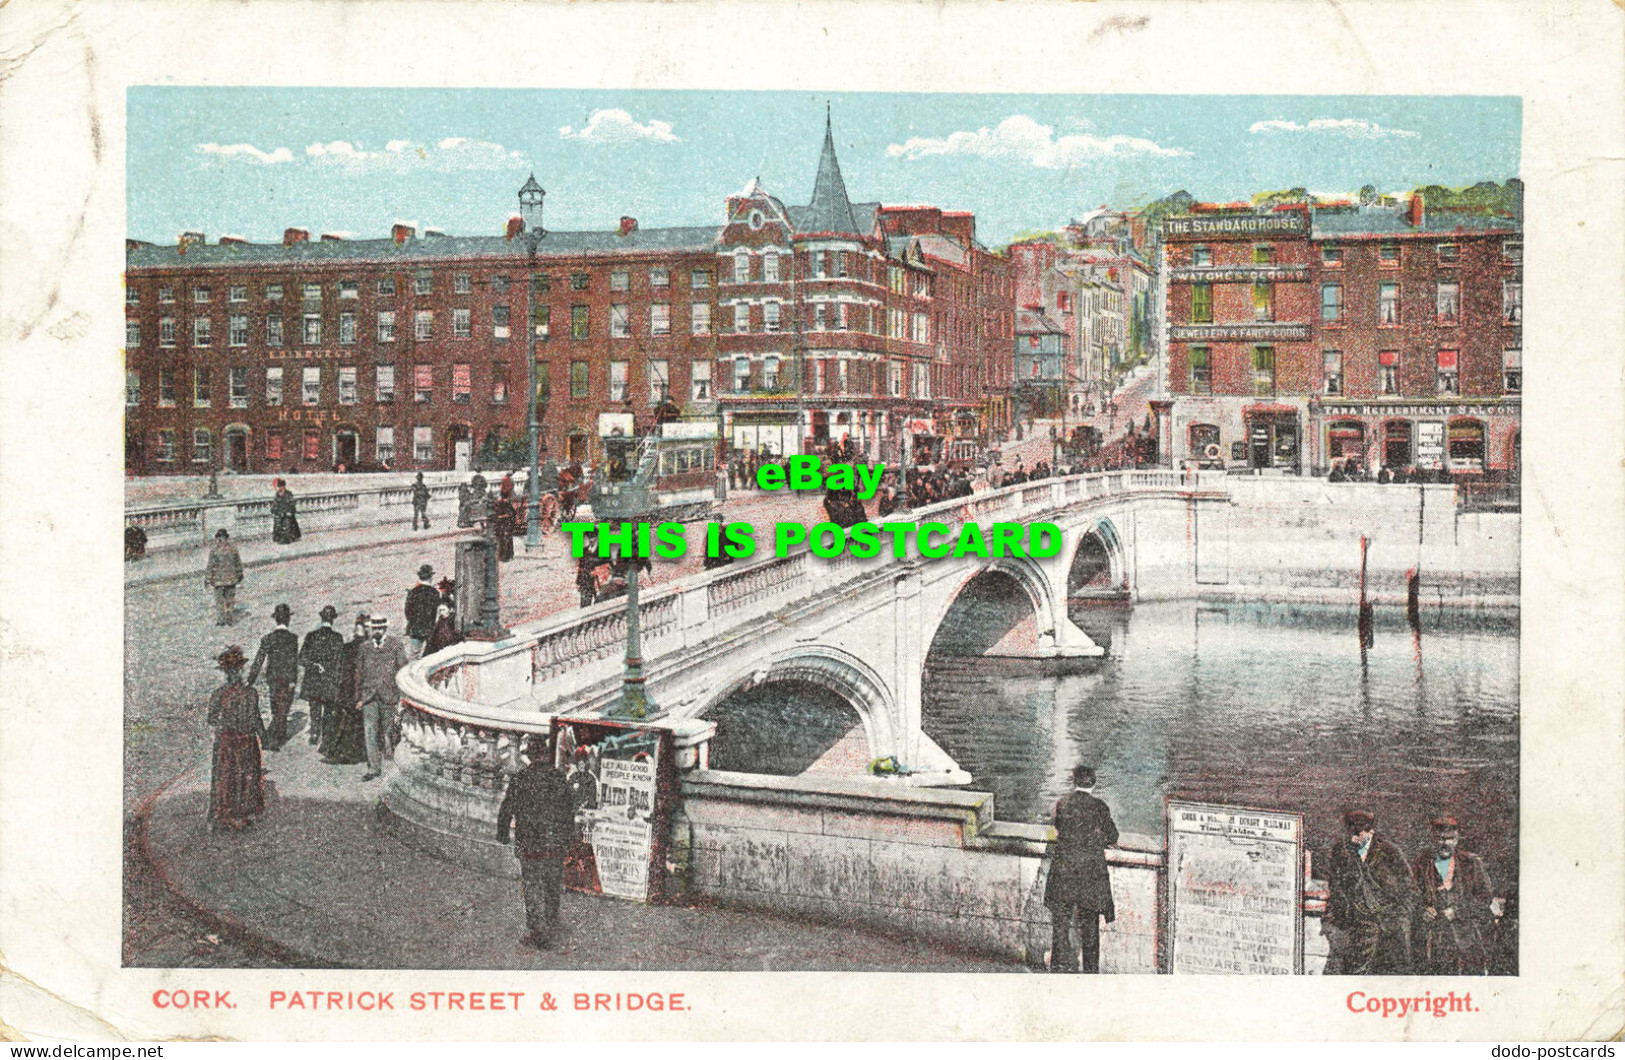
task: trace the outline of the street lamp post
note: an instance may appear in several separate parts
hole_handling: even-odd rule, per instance
[[[526,550],[531,551],[541,548],[539,450],[539,420],[537,404],[537,347],[535,302],[537,293],[536,262],[540,241],[546,234],[542,224],[542,205],[545,193],[532,173],[519,192],[523,232],[528,252],[527,284],[528,288],[526,300],[528,341],[527,378],[528,467],[526,531]]]

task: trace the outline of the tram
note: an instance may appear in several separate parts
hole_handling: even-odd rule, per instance
[[[606,458],[603,476],[594,476],[590,499],[594,512],[623,509],[628,505],[610,499],[610,495],[621,497],[636,489],[643,472],[647,469],[647,498],[638,498],[637,507],[647,506],[643,520],[653,522],[688,522],[706,520],[716,513],[725,497],[724,479],[719,475],[717,457],[719,438],[716,423],[668,421],[640,438],[628,432],[629,425],[618,422],[601,424],[601,437]]]

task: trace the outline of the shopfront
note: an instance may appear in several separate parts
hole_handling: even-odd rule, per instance
[[[1366,426],[1359,420],[1333,420],[1326,427],[1326,452],[1331,465],[1356,463],[1363,467],[1366,462]]]
[[[1515,401],[1495,402],[1460,401],[1416,403],[1392,402],[1341,402],[1320,408],[1318,432],[1324,442],[1323,461],[1326,467],[1360,452],[1369,452],[1373,471],[1380,467],[1469,475],[1514,471],[1518,463],[1519,404]]]
[[[1281,407],[1247,409],[1245,417],[1248,466],[1257,469],[1281,469],[1298,470],[1301,464],[1299,419],[1295,410]]]

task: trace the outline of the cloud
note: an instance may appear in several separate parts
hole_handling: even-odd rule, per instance
[[[357,143],[339,140],[309,144],[305,149],[305,155],[313,164],[338,167],[353,172],[379,170],[398,172],[413,170],[455,171],[508,169],[525,164],[525,152],[506,148],[500,144],[463,137],[447,137],[431,145],[405,139],[389,139],[381,150],[370,150]]]
[[[198,152],[224,160],[260,165],[270,165],[294,162],[294,155],[288,147],[278,147],[268,151],[261,150],[253,145],[244,143],[224,145],[216,143],[197,144]]]
[[[671,123],[654,119],[640,125],[627,111],[620,109],[600,109],[594,111],[581,129],[575,130],[569,124],[559,129],[559,138],[597,144],[623,144],[641,142],[666,143],[678,142],[679,138],[673,135]]]
[[[1039,168],[1058,169],[1079,165],[1092,160],[1145,155],[1163,157],[1187,156],[1189,151],[1159,145],[1151,140],[1119,134],[1105,136],[1083,133],[1056,136],[1052,126],[1042,124],[1027,116],[1018,114],[1005,119],[992,129],[983,127],[973,132],[957,130],[944,138],[912,137],[902,144],[891,144],[887,149],[888,156],[912,160],[941,155],[970,155],[987,158],[1013,158]]]
[[[1376,123],[1361,119],[1340,119],[1316,118],[1304,124],[1283,120],[1268,120],[1255,122],[1248,130],[1253,134],[1299,133],[1323,133],[1361,139],[1402,138],[1415,138],[1420,134],[1413,131],[1383,127]]]

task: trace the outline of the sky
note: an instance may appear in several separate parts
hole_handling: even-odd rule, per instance
[[[233,88],[144,86],[128,90],[128,235],[166,243],[186,229],[277,242],[287,226],[373,239],[402,219],[457,235],[498,234],[517,207],[517,189],[532,171],[546,190],[545,225],[555,231],[613,228],[624,214],[647,226],[719,224],[726,196],[755,178],[789,205],[810,199],[828,105],[843,175],[852,200],[928,204],[976,213],[980,240],[996,248],[1021,233],[1055,228],[1101,205],[1129,208],[1184,188],[1200,200],[1229,201],[1263,191],[1302,186],[1313,192],[1349,193],[1369,183],[1384,191],[1504,180],[1519,174],[1522,101],[1515,97],[1052,95],[655,91]]]

